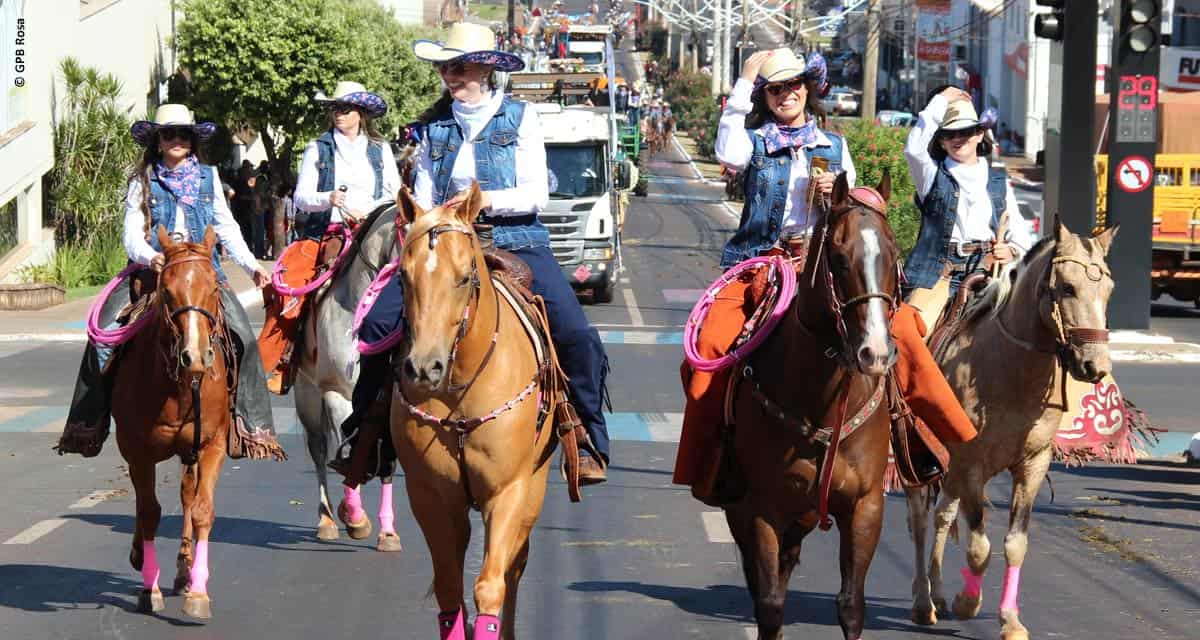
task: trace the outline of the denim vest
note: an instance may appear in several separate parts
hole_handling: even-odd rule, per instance
[[[932,186],[923,200],[914,194],[914,199],[922,214],[920,229],[916,243],[906,262],[904,271],[906,291],[915,288],[932,288],[940,277],[947,262],[963,262],[963,258],[951,255],[950,243],[957,216],[959,185],[949,172],[943,159],[940,164]],[[995,233],[1006,206],[1007,184],[1007,173],[1003,167],[989,167],[989,175],[986,189],[992,206],[991,229]],[[986,240],[982,238],[967,238],[963,241]]]
[[[183,209],[187,232],[191,242],[196,243],[203,242],[206,228],[210,225],[215,226],[213,167],[200,164],[201,180],[196,204],[177,203],[175,195],[160,181],[153,169],[149,169],[150,196],[148,201],[151,217],[149,243],[155,250],[161,252],[162,248],[157,236],[157,228],[160,224],[170,233],[175,231],[177,205]],[[215,249],[212,258],[212,263],[220,282],[224,283],[226,278]]]
[[[335,142],[332,129],[315,140],[318,154],[317,163],[317,191],[323,193],[335,190]],[[367,157],[376,177],[373,198],[380,199],[383,189],[383,160],[381,143],[371,140],[367,147]],[[331,218],[331,209],[309,215],[304,232],[304,238],[320,240],[328,226]]]
[[[475,176],[481,190],[511,189],[517,185],[516,151],[519,127],[526,107],[525,103],[505,97],[497,112],[474,140]],[[448,108],[432,120],[427,127],[428,145],[432,167],[433,202],[436,206],[455,194],[448,193],[455,161],[463,143],[463,132]],[[480,216],[479,223],[493,225],[493,236],[496,247],[510,251],[526,247],[548,247],[550,243],[549,232],[539,220],[536,212],[525,215],[507,216]],[[533,171],[546,171],[545,166],[526,168]]]
[[[752,130],[747,130],[754,145],[751,159],[744,172],[745,202],[737,231],[725,245],[721,260],[721,268],[728,268],[757,255],[775,244],[781,230],[790,184],[792,155],[790,149],[782,149],[773,154],[767,154],[764,138]],[[825,131],[831,145],[827,147],[806,147],[804,151],[809,162],[815,157],[828,160],[829,171],[836,173],[842,171],[843,137]]]

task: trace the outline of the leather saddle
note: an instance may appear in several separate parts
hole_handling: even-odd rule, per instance
[[[894,374],[888,373],[885,381],[891,427],[891,448],[896,470],[902,486],[912,488],[926,485],[939,481],[949,468],[950,453],[923,421],[914,415],[901,393]]]
[[[928,343],[930,351],[936,358],[952,337],[957,334],[966,312],[972,301],[973,296],[987,285],[991,278],[985,273],[974,273],[964,278],[954,297],[949,300],[931,331]]]

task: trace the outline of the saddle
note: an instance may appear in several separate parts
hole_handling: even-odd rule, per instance
[[[884,382],[891,426],[891,450],[895,471],[902,486],[912,488],[926,485],[939,481],[949,468],[950,455],[947,449],[922,420],[915,417],[901,393],[894,374],[889,371]]]
[[[990,280],[989,276],[985,273],[973,273],[963,280],[955,296],[948,301],[930,333],[927,342],[931,352],[937,357],[946,346],[951,338],[959,332],[962,322],[975,294],[986,286]]]

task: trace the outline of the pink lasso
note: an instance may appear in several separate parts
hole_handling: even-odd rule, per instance
[[[131,339],[155,317],[156,311],[154,306],[150,306],[141,316],[131,323],[125,326],[110,330],[102,328],[100,321],[101,310],[105,303],[124,280],[128,277],[148,267],[135,263],[129,265],[108,283],[93,301],[88,310],[86,321],[87,334],[93,343],[104,346],[116,346],[124,343]]]
[[[294,243],[287,248],[276,262],[276,266],[272,276],[272,285],[275,291],[281,295],[299,297],[306,295],[318,289],[326,283],[338,269],[351,248],[352,234],[348,226],[340,223],[333,223],[327,229],[327,234],[340,230],[343,236],[343,246],[337,258],[332,266],[312,281],[306,284],[296,288],[291,287],[283,281],[285,259],[289,252],[296,248],[300,243]]]
[[[386,287],[389,280],[398,269],[399,256],[382,268],[364,293],[356,308],[352,326],[352,334],[357,336],[364,319],[376,302],[381,291]],[[356,337],[356,348],[360,354],[372,355],[388,351],[401,341],[404,335],[403,323],[393,331],[378,341],[373,343],[365,342]]]
[[[684,349],[686,359],[694,370],[710,372],[728,368],[746,357],[761,345],[771,333],[786,312],[797,290],[796,275],[790,263],[781,256],[759,256],[742,262],[727,271],[708,288],[697,302],[690,314],[684,332]],[[747,341],[723,356],[712,360],[701,357],[695,347],[700,328],[719,292],[746,270],[770,267],[781,276],[781,294],[771,312],[760,327]]]

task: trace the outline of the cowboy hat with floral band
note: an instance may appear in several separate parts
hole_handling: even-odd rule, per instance
[[[205,140],[209,138],[215,133],[217,126],[211,122],[196,123],[194,115],[187,106],[180,104],[163,104],[157,107],[153,121],[144,120],[135,122],[131,127],[131,134],[135,141],[144,146],[149,146],[154,143],[159,129],[169,128],[190,130],[198,140]]]
[[[353,81],[339,81],[335,88],[333,96],[329,97],[322,92],[317,92],[312,101],[325,105],[343,104],[362,109],[365,115],[371,118],[379,118],[386,114],[388,106],[385,100],[378,95],[370,92],[361,84]]]
[[[495,49],[496,36],[487,26],[462,22],[451,25],[445,42],[437,42],[426,40],[419,40],[414,43],[413,48],[414,55],[420,59],[438,64],[453,62],[473,63],[491,66],[499,71],[508,72],[518,71],[524,68],[525,64],[518,56]]]
[[[827,66],[822,54],[815,52],[808,54],[807,59],[803,56],[799,56],[789,48],[781,48],[773,50],[772,55],[764,61],[754,84],[754,90],[759,90],[767,84],[786,81],[801,76],[810,81],[815,82],[818,96],[824,96],[829,92],[830,86],[827,81]]]

